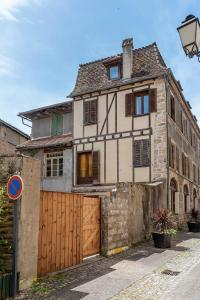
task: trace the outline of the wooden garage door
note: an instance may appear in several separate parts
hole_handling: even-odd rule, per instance
[[[100,198],[98,197],[84,197],[83,208],[83,257],[85,257],[96,254],[100,252],[100,221]]]

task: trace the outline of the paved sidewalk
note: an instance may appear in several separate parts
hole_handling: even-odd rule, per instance
[[[58,275],[45,278],[31,289],[20,295],[17,299],[61,299],[77,300],[81,299],[88,300],[105,300],[109,299],[116,300],[126,299],[149,300],[159,299],[166,300],[173,299],[167,294],[167,290],[173,289],[183,278],[190,268],[195,267],[200,260],[200,234],[195,234],[180,232],[177,236],[172,249],[167,250],[154,248],[151,242],[142,244],[121,254],[108,258],[100,257],[84,264],[78,267],[64,272]],[[165,275],[161,273],[164,269],[169,269],[181,273],[176,276]],[[168,298],[163,298],[164,293]]]

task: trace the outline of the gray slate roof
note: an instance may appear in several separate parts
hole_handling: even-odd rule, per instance
[[[80,65],[79,67],[78,74],[74,90],[72,92],[68,97],[72,97],[88,93],[105,89],[119,86],[127,84],[127,80],[125,83],[122,79],[112,81],[108,79],[106,64],[115,60],[122,61],[122,53],[117,55],[109,57],[103,59]],[[133,50],[133,62],[132,77],[129,82],[134,82],[140,80],[151,78],[153,76],[155,77],[167,72],[167,67],[160,53],[156,43],[154,43],[145,47],[136,49]]]

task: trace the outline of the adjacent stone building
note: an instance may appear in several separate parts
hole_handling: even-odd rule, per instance
[[[0,155],[9,154],[14,154],[16,151],[16,146],[30,139],[29,135],[23,132],[17,128],[10,124],[0,119]]]
[[[72,186],[72,102],[68,101],[68,102],[59,103],[54,105],[43,107],[29,111],[18,113],[21,118],[32,122],[32,127],[31,140],[23,143],[19,146],[17,148],[21,153],[40,159],[42,165],[41,172],[41,190],[52,191],[71,192]]]
[[[95,193],[101,195],[105,192],[115,190],[117,184],[127,182],[141,184],[163,183],[164,189],[163,196],[159,206],[167,208],[171,210],[182,218],[193,207],[198,206],[199,188],[200,179],[199,172],[200,163],[199,150],[200,131],[195,117],[192,113],[189,103],[184,98],[181,85],[175,78],[172,72],[166,65],[155,43],[139,49],[133,49],[133,39],[125,39],[122,44],[122,53],[117,55],[80,65],[75,87],[70,95],[73,99],[73,158],[73,191],[78,192]]]

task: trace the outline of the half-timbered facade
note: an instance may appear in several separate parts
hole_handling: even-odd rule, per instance
[[[193,194],[195,189],[197,199],[199,191],[199,146],[200,132],[195,118],[192,114],[189,105],[184,98],[180,84],[174,77],[171,70],[167,68],[155,43],[140,49],[133,49],[133,39],[125,39],[122,44],[123,52],[117,55],[89,63],[80,66],[75,87],[70,95],[73,99],[73,137],[74,141],[73,152],[73,185],[75,191],[104,191],[112,188],[119,182],[150,183],[166,182],[166,199],[163,205],[177,212],[183,212],[188,211],[192,204]],[[187,209],[183,200],[185,196],[184,185],[188,187]],[[192,171],[188,174],[187,168]]]

